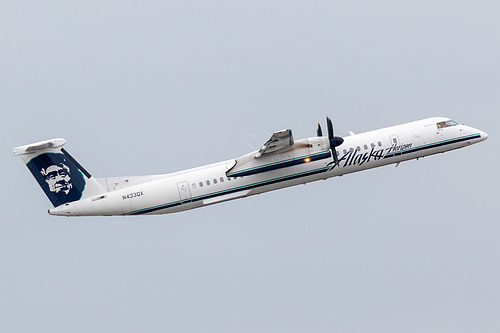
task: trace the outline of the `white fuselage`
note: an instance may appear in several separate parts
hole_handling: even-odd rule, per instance
[[[346,174],[444,152],[464,147],[485,140],[488,135],[477,129],[463,125],[456,125],[440,128],[437,124],[447,122],[449,118],[430,118],[422,120],[345,137],[343,144],[336,148],[339,160],[338,166],[334,164],[327,137],[316,137],[295,141],[296,149],[255,159],[256,152],[234,159],[172,174],[138,177],[142,180],[134,184],[134,177],[126,177],[114,178],[112,187],[110,179],[98,179],[109,191],[97,196],[65,204],[50,210],[49,214],[71,216],[163,214],[182,211],[296,185]],[[235,168],[240,161],[247,161],[248,168]]]

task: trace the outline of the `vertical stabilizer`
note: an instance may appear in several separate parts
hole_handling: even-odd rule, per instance
[[[14,148],[13,152],[16,156],[20,156],[43,190],[51,202],[56,207],[66,203],[75,201],[101,194],[105,191],[97,181],[62,147],[66,143],[66,139],[52,139]]]

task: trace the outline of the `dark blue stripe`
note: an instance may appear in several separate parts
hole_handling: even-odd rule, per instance
[[[239,177],[251,175],[280,169],[293,166],[320,160],[331,157],[330,151],[316,155],[306,156],[296,159],[289,161],[259,167],[249,170],[242,171],[233,173],[229,172],[227,175],[231,177]],[[311,159],[307,162],[305,161],[307,158]]]

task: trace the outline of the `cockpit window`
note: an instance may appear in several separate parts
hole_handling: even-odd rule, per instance
[[[439,122],[437,124],[437,128],[440,129],[447,127],[455,126],[459,124],[458,123],[452,120],[447,120],[449,121],[445,121]]]

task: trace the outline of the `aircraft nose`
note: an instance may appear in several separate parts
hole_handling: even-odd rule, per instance
[[[480,131],[481,139],[483,141],[487,139],[488,138],[488,134],[486,132]]]

